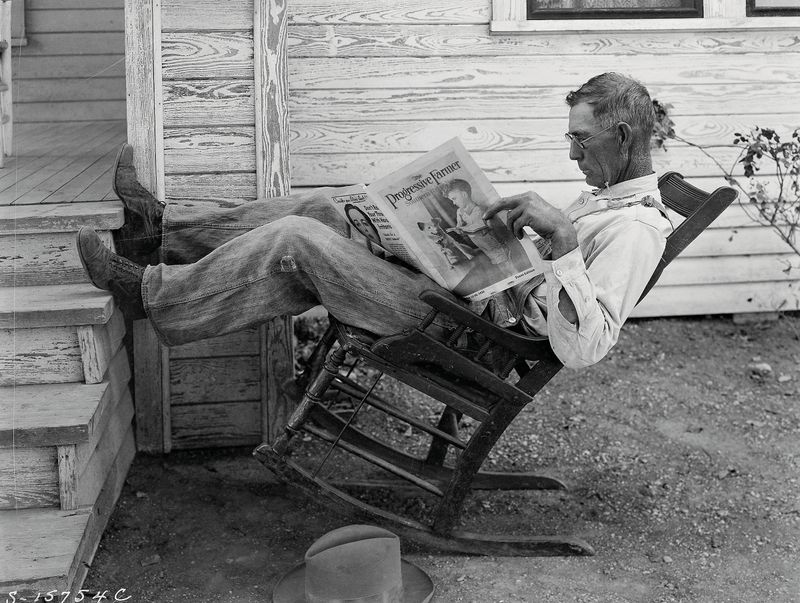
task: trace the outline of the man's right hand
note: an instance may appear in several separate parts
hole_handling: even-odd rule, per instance
[[[559,210],[550,204],[534,191],[524,193],[500,199],[484,213],[483,219],[488,220],[501,211],[508,210],[507,219],[507,226],[519,240],[525,235],[523,228],[527,225],[539,235],[550,240],[552,244],[552,258],[556,259],[578,247],[577,235],[574,227],[567,217]]]

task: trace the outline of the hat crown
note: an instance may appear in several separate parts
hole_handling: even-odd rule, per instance
[[[351,525],[329,532],[315,542],[308,550],[305,556],[306,567],[305,584],[306,601],[313,603],[357,602],[362,603],[401,603],[403,599],[403,585],[399,537],[391,532],[374,526],[360,525]]]

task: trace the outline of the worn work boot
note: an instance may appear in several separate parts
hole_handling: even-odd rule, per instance
[[[133,161],[133,147],[125,142],[120,149],[116,160],[112,187],[115,193],[122,201],[125,208],[125,225],[115,236],[115,241],[121,254],[125,257],[141,262],[141,258],[145,258],[151,254],[160,246],[162,217],[165,204],[154,197],[138,180]]]
[[[126,317],[132,319],[145,318],[141,290],[144,268],[112,252],[103,243],[95,231],[88,227],[82,227],[78,232],[76,240],[78,254],[84,269],[95,287],[112,292]]]

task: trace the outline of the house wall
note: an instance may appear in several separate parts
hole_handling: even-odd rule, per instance
[[[502,195],[533,188],[557,205],[564,205],[581,189],[581,175],[569,159],[563,135],[567,125],[564,95],[591,76],[610,69],[627,73],[647,84],[655,98],[670,104],[679,135],[703,144],[726,166],[734,162],[733,133],[754,123],[783,129],[799,126],[800,41],[791,31],[581,33],[489,36],[490,0],[376,2],[372,0],[289,0],[289,70],[292,184],[294,188],[369,182],[452,136],[460,135]],[[167,0],[163,2],[162,25],[165,187],[168,198],[227,198],[255,196],[253,122],[251,0],[221,3],[211,0]],[[745,312],[799,307],[798,278],[797,259],[769,228],[756,225],[740,207],[733,207],[665,273],[661,283],[637,310],[639,316]],[[710,189],[723,184],[719,168],[700,151],[674,143],[656,154],[656,170],[678,170],[696,184]]]
[[[125,119],[126,114],[124,14],[124,0],[25,0],[25,29],[27,45],[14,48],[13,69],[15,123],[111,120]]]
[[[751,123],[774,126],[800,126],[795,100],[800,92],[800,70],[791,67],[800,56],[800,41],[791,32],[633,33],[540,34],[527,36],[489,36],[490,0],[349,0],[289,0],[288,64],[292,183],[293,189],[371,181],[458,134],[503,195],[533,188],[557,205],[566,205],[582,187],[581,176],[569,160],[563,133],[567,127],[566,93],[593,75],[613,68],[643,80],[660,101],[671,104],[679,134],[709,146],[724,163],[734,159],[729,144],[734,132]],[[155,19],[161,26],[161,71],[156,73],[157,132],[156,143],[163,142],[164,194],[175,203],[236,203],[256,197],[255,121],[252,0],[163,0]],[[659,285],[637,309],[638,316],[656,316],[751,312],[798,307],[798,268],[785,272],[787,264],[799,261],[773,232],[752,222],[741,207],[732,207],[665,272]],[[258,443],[259,401],[263,386],[263,344],[260,332],[251,331],[170,349],[162,389],[171,448]],[[680,170],[694,183],[710,189],[724,183],[716,166],[704,154],[676,143],[656,156],[657,170]]]

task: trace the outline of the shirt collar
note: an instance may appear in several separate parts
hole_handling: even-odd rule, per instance
[[[651,193],[659,188],[657,174],[653,173],[648,175],[617,183],[606,188],[593,190],[591,194],[595,196],[595,199],[618,199],[644,193]]]

